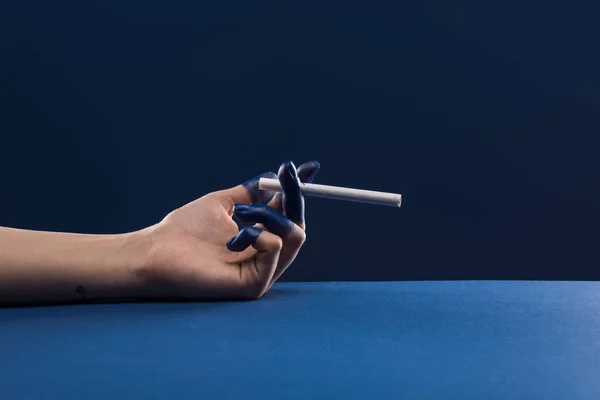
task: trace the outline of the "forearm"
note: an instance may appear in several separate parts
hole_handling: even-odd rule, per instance
[[[78,302],[105,300],[135,299],[145,297],[145,268],[150,245],[144,232],[113,235],[93,235],[31,231],[7,228],[0,228],[0,305]]]

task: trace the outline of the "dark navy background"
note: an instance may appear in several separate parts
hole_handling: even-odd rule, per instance
[[[101,1],[3,2],[0,6],[0,225],[24,228],[98,233],[131,231],[159,221],[169,211],[205,193],[234,185],[267,169],[276,171],[281,161],[318,159],[322,164],[321,183],[396,192],[406,196],[402,210],[317,199],[308,199],[308,242],[286,280],[444,279],[449,278],[600,279],[599,235],[600,165],[600,62],[598,54],[599,29],[596,10],[576,4],[521,1],[334,2],[329,0],[296,3],[232,1],[214,2],[105,0]]]

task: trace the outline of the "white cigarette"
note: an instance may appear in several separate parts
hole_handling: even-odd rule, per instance
[[[396,207],[400,207],[402,202],[402,196],[398,194],[341,187],[307,183],[301,183],[301,191],[307,196],[319,197],[324,198],[357,202],[391,206]],[[259,189],[279,192],[283,192],[279,180],[267,178],[259,178]]]

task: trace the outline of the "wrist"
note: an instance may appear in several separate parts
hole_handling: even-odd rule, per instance
[[[155,227],[151,227],[125,234],[119,235],[118,243],[113,262],[115,267],[124,269],[128,277],[126,287],[123,292],[127,292],[127,297],[142,299],[146,299],[155,297],[156,278],[154,264],[152,260],[155,246]]]

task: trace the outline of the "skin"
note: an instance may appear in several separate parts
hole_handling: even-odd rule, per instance
[[[284,190],[283,195],[258,190],[258,177],[263,176],[276,177],[273,173],[263,174],[233,188],[210,193],[170,213],[159,223],[136,232],[114,235],[89,235],[0,228],[0,305],[11,305],[155,299],[206,300],[248,300],[261,298],[293,262],[306,239],[305,204],[300,188],[300,182],[312,182],[319,169],[318,162],[308,162],[297,168],[289,161],[282,164],[277,175]],[[245,225],[240,229],[234,219]]]

